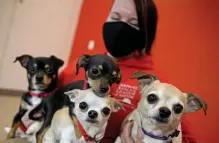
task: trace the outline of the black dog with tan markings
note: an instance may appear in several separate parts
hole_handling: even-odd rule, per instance
[[[30,110],[42,103],[43,99],[50,95],[55,93],[57,89],[57,85],[58,71],[60,68],[64,63],[62,60],[54,56],[46,57],[33,57],[29,55],[23,55],[21,56],[16,58],[14,62],[19,61],[21,65],[21,66],[25,68],[27,72],[28,84],[28,89],[29,91],[23,94],[20,105],[19,110],[16,114],[13,120],[12,126],[10,131],[8,134],[7,138],[14,138],[16,132],[18,128],[21,128],[25,133],[26,129],[26,128],[24,124],[26,123],[22,122],[22,117]],[[41,120],[43,116],[43,112],[41,112],[41,113],[37,115],[38,120]]]

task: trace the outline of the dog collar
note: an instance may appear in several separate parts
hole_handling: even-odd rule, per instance
[[[148,132],[143,128],[142,127],[142,132],[146,135],[152,138],[160,140],[168,140],[171,136],[171,138],[175,137],[179,137],[178,136],[180,132],[180,130],[179,132],[176,128],[175,131],[173,133],[167,136],[157,136],[153,134]]]
[[[40,93],[38,94],[31,91],[29,91],[29,94],[36,97],[47,97],[59,89],[57,88],[56,87],[53,91],[46,93]]]
[[[88,136],[85,130],[79,121],[80,120],[77,120],[79,129],[80,129],[81,133],[86,141],[91,141],[96,142],[96,140],[95,139],[90,137],[91,136]]]

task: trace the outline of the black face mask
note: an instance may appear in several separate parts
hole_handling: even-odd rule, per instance
[[[145,41],[140,31],[123,22],[106,22],[103,27],[103,36],[105,45],[109,53],[114,57],[119,58],[127,56],[137,50],[143,50]]]

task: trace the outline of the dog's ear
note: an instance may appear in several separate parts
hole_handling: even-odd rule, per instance
[[[23,56],[16,57],[16,60],[15,58],[14,63],[18,61],[19,61],[22,67],[27,68],[27,65],[30,59],[34,58],[33,57],[29,55],[21,55]]]
[[[186,93],[187,97],[187,112],[195,112],[201,109],[202,107],[203,109],[204,112],[206,116],[207,113],[207,104],[198,96],[192,93]]]
[[[60,59],[53,55],[49,57],[53,60],[51,61],[54,61],[55,65],[57,68],[58,70],[62,65],[63,67],[64,61]]]
[[[88,55],[83,55],[81,56],[80,56],[76,65],[76,75],[78,75],[79,69],[80,67],[84,67],[86,71],[88,65],[89,59],[90,56]]]
[[[71,102],[75,102],[78,96],[79,95],[80,95],[81,90],[79,89],[75,89],[73,90],[68,91],[63,93],[68,96]]]
[[[142,89],[146,86],[148,86],[155,81],[159,81],[159,80],[155,75],[151,74],[147,74],[143,72],[137,71],[139,72],[135,72],[131,78],[132,79],[137,79],[138,81],[138,85],[140,89]]]
[[[117,100],[111,97],[110,98],[110,102],[112,110],[112,112],[118,112],[120,110],[124,110],[124,108],[121,103]]]

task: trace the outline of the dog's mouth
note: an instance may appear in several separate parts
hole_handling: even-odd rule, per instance
[[[108,93],[109,89],[110,88],[100,88],[100,93],[104,94],[107,93]]]
[[[32,87],[37,90],[43,90],[47,88],[49,86],[44,83],[36,83],[35,85],[34,83]]]
[[[43,89],[47,87],[47,85],[43,83],[40,83],[38,84],[35,85],[40,89]]]
[[[35,85],[39,87],[45,87],[47,85],[43,83],[36,83]]]
[[[94,120],[88,118],[88,119],[85,120],[88,122],[94,124],[98,124],[98,121]]]
[[[104,93],[95,91],[94,89],[93,91],[96,95],[100,97],[104,97],[108,95],[107,93],[109,92]]]
[[[160,123],[167,124],[168,122],[168,118],[154,117],[153,119]]]

